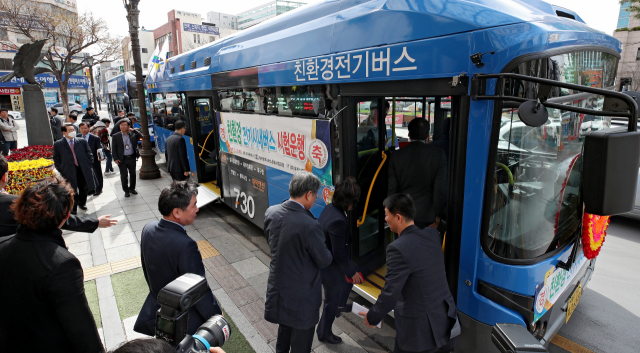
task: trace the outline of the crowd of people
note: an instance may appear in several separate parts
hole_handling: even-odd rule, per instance
[[[0,292],[0,299],[11,304],[0,323],[0,348],[15,350],[28,340],[46,341],[52,352],[104,352],[84,293],[82,268],[77,258],[67,250],[61,229],[92,233],[99,227],[109,227],[117,223],[109,217],[77,217],[77,207],[86,210],[87,195],[100,195],[103,187],[102,161],[106,160],[104,175],[114,174],[112,161],[118,166],[125,198],[136,193],[136,162],[139,157],[138,144],[142,134],[134,128],[135,118],[121,110],[115,119],[101,118],[90,107],[80,123],[72,113],[64,123],[53,107],[49,116],[54,139],[53,160],[59,176],[36,182],[18,196],[0,193],[0,283],[15,290]],[[367,327],[375,328],[391,310],[395,310],[396,339],[394,352],[451,352],[459,333],[455,303],[447,285],[440,235],[437,229],[446,209],[446,155],[444,149],[425,143],[429,135],[429,124],[423,119],[414,119],[409,125],[410,143],[392,155],[389,164],[389,190],[384,203],[385,219],[391,231],[399,237],[386,248],[387,274],[380,295],[370,310],[358,313]],[[349,176],[336,184],[332,199],[317,219],[309,211],[316,201],[321,184],[317,176],[306,171],[294,174],[289,186],[289,199],[281,204],[269,207],[265,213],[264,232],[271,255],[264,314],[265,320],[278,325],[276,352],[309,353],[315,333],[321,342],[338,345],[343,340],[332,332],[333,321],[343,313],[353,311],[348,298],[354,284],[363,284],[368,273],[351,260],[348,212],[355,210],[361,197],[361,190],[355,178]],[[149,291],[133,330],[151,336],[155,335],[158,292],[167,284],[186,273],[205,275],[205,269],[196,242],[188,236],[186,228],[194,222],[197,214],[197,185],[189,179],[189,167],[184,137],[186,126],[183,121],[175,121],[173,135],[167,139],[167,166],[173,180],[160,194],[157,205],[163,219],[146,223],[141,235],[141,263]],[[205,297],[189,309],[188,334],[193,334],[209,318],[222,312],[210,288]],[[169,346],[154,340],[135,340],[119,348],[117,353],[170,351]],[[0,126],[4,140],[10,142],[19,127],[0,109]],[[8,183],[7,160],[0,154],[0,190]],[[29,327],[47,327],[34,333]]]

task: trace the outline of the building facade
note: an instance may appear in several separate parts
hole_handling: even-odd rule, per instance
[[[155,44],[154,31],[144,29],[144,26],[139,32],[140,52],[143,75],[146,75],[148,70],[148,63],[155,48]],[[125,71],[135,71],[132,48],[129,35],[121,41],[122,51],[122,55]]]
[[[117,61],[102,63],[99,65],[94,66],[95,76],[96,91],[96,95],[100,97],[103,101],[107,96],[107,81],[114,78],[120,74],[124,73],[124,60],[115,60]]]
[[[219,28],[222,30],[225,29],[238,30],[237,23],[237,16],[235,15],[227,14],[211,11],[206,14],[206,21],[207,23]]]
[[[240,13],[237,16],[237,25],[238,29],[242,30],[256,25],[269,19],[305,5],[307,3],[280,0],[274,0]]]
[[[620,5],[619,18],[618,16],[617,28],[612,35],[621,42],[622,48],[621,59],[619,63],[616,79],[616,89],[619,90],[628,89],[626,90],[640,91],[640,19],[636,17],[637,13],[628,11],[630,3],[626,2]]]

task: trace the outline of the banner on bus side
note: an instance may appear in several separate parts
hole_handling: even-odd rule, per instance
[[[240,156],[272,168],[292,174],[301,171],[311,172],[318,176],[325,188],[332,188],[332,166],[330,132],[330,122],[325,120],[307,119],[287,117],[220,112],[217,115],[221,151],[234,155]]]

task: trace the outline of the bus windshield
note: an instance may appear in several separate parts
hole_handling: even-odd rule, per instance
[[[486,244],[491,252],[500,257],[510,259],[531,259],[548,253],[563,246],[579,232],[582,218],[580,183],[582,160],[581,152],[585,135],[591,131],[611,128],[611,118],[601,117],[548,108],[549,118],[542,127],[529,127],[519,120],[517,109],[509,108],[502,111],[495,159],[496,163],[493,175],[493,185],[488,191],[490,195],[490,218]],[[577,52],[526,62],[518,66],[513,72],[571,83],[600,88],[612,87],[618,60],[611,54],[595,52]],[[602,109],[603,97],[580,95],[575,100],[567,99],[565,104],[590,109]],[[505,88],[513,90],[520,96],[530,98],[530,87],[516,83],[515,87]],[[571,96],[574,92],[556,89],[554,96],[559,97]]]

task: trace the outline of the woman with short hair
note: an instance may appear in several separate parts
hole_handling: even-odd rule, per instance
[[[84,292],[83,270],[79,260],[67,250],[60,228],[66,221],[73,207],[73,191],[67,182],[59,177],[53,177],[36,183],[26,189],[10,208],[19,224],[16,235],[0,239],[0,302],[5,303],[0,321],[0,351],[17,352],[25,349],[25,345],[38,344],[48,352],[105,352]]]
[[[361,273],[357,271],[357,266],[350,260],[349,247],[350,236],[348,219],[346,212],[354,209],[360,197],[360,189],[354,177],[350,177],[336,184],[331,203],[325,207],[318,220],[325,234],[325,243],[334,258],[330,266],[322,270],[322,282],[325,294],[325,301],[322,315],[317,328],[317,334],[319,341],[334,344],[342,342],[341,338],[333,334],[331,328],[334,320],[344,311],[352,311],[346,305],[348,297],[354,283],[359,284],[364,281]]]

